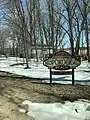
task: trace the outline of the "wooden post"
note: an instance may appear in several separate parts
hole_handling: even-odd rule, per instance
[[[52,84],[52,71],[50,67],[50,84]]]
[[[74,69],[72,69],[72,85],[74,85]]]

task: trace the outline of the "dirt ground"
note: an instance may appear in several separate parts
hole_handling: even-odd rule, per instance
[[[90,99],[90,86],[85,86],[77,85],[71,86],[73,85],[60,85],[55,84],[51,85],[47,84],[34,83],[33,84],[31,80],[12,77],[4,76],[4,73],[0,73],[0,120],[32,120],[34,119],[29,116],[28,116],[25,114],[19,112],[19,109],[23,107],[22,106],[21,103],[25,100],[29,100],[33,102],[42,102],[46,103],[53,102],[60,102],[64,103],[64,100],[68,100],[73,101],[79,99],[77,98]]]

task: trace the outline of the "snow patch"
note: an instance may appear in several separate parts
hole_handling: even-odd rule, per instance
[[[30,101],[27,100],[22,103],[23,104],[24,102],[24,105],[28,105],[28,110],[26,114],[30,116],[31,116],[37,120],[90,120],[90,111],[87,111],[88,106],[90,106],[90,103],[86,102],[84,102],[81,100],[80,100],[73,102],[66,101],[65,104],[57,103],[47,103],[49,104],[43,103],[33,103]],[[24,111],[20,110],[18,111],[22,112]]]

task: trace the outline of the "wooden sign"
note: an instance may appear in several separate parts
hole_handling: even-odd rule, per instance
[[[54,75],[72,75],[72,71],[52,71],[51,74]]]
[[[81,61],[77,59],[73,58],[72,58],[71,54],[67,53],[69,52],[63,51],[58,51],[60,52],[56,52],[55,55],[54,53],[52,57],[45,60],[44,60],[43,64],[50,69],[50,83],[52,83],[52,75],[72,75],[72,84],[74,84],[74,69],[80,65],[81,63]],[[65,70],[69,70],[67,69],[72,69],[72,71],[62,71]],[[61,71],[52,71],[52,69],[59,70]]]
[[[75,59],[76,58],[72,58],[71,54],[67,53],[69,52],[63,51],[58,51],[60,52],[56,52],[52,57],[45,60],[44,60],[43,64],[47,67],[53,69],[59,70],[63,70],[74,69],[82,63],[80,61]]]

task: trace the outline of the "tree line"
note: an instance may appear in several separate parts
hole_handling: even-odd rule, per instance
[[[90,52],[89,48],[90,40],[89,38],[90,34],[90,0],[6,0],[8,1],[2,0],[0,4],[2,5],[0,6],[3,11],[3,17],[4,23],[3,28],[4,26],[4,32],[9,33],[3,36],[5,36],[5,37],[1,38],[2,36],[1,34],[0,37],[0,42],[2,38],[4,41],[6,36],[10,42],[11,39],[13,48],[15,47],[16,49],[17,55],[18,55],[21,49],[23,53],[25,56],[27,65],[27,69],[29,67],[28,63],[30,58],[29,59],[29,54],[32,54],[32,47],[33,45],[35,49],[35,53],[37,61],[38,61],[38,45],[40,46],[42,53],[42,57],[44,60],[44,46],[47,45],[48,47],[49,55],[55,52],[59,49],[63,50],[66,47],[70,47],[71,51],[72,57],[75,57],[79,55],[79,51],[81,46],[84,46],[84,42],[86,44],[87,50],[88,61],[90,62]],[[0,28],[2,31],[2,24]]]

